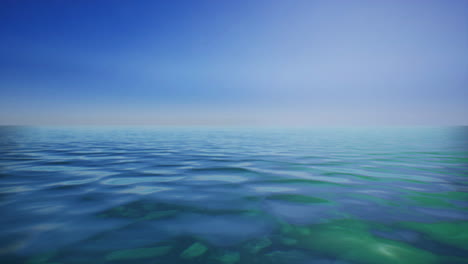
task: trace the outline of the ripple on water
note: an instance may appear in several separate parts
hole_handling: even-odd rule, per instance
[[[466,139],[437,129],[407,130],[317,130],[291,131],[280,129],[257,130],[148,128],[34,128],[9,130],[7,138],[0,126],[0,213],[0,263],[25,263],[134,263],[128,254],[135,253],[139,263],[206,263],[241,264],[264,263],[285,264],[358,262],[373,264],[403,263],[446,264],[467,262],[465,224],[467,220],[467,166]],[[194,245],[203,245],[203,253],[193,259],[180,257]],[[152,258],[147,250],[160,247],[172,248],[167,254]]]
[[[128,188],[118,191],[120,193],[134,194],[145,195],[151,194],[159,192],[172,190],[173,188],[168,187],[156,186],[133,186],[135,187]]]
[[[128,185],[140,183],[145,183],[160,182],[158,183],[176,181],[180,180],[184,178],[183,176],[159,176],[155,177],[131,177],[113,178],[104,180],[100,183],[110,185]]]
[[[234,175],[196,175],[191,177],[190,176],[190,181],[201,182],[207,182],[212,181],[219,182],[238,183],[244,182],[248,180],[248,178],[246,177]]]

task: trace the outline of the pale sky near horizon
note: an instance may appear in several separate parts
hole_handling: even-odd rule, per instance
[[[340,1],[266,1],[168,1],[81,0],[77,1],[7,1],[0,3],[0,125],[77,125],[82,124],[105,125],[393,125],[468,125],[468,0]]]

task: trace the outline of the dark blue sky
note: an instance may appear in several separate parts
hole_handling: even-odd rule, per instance
[[[0,5],[0,124],[156,124],[189,125],[197,124],[274,125],[457,125],[468,123],[468,1],[417,1],[209,1],[46,1],[3,1]]]

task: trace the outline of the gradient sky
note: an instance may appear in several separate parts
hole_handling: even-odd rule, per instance
[[[36,1],[2,0],[0,6],[0,124],[49,124],[189,125],[468,125],[468,1],[460,0],[355,1],[351,0],[333,1],[266,0],[200,1],[76,0]]]

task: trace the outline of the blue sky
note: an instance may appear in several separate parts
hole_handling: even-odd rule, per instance
[[[122,125],[412,125],[468,125],[468,0],[353,1],[254,1],[137,1],[110,0],[92,1],[21,1],[5,0],[0,5],[0,124],[65,125],[73,124]]]

